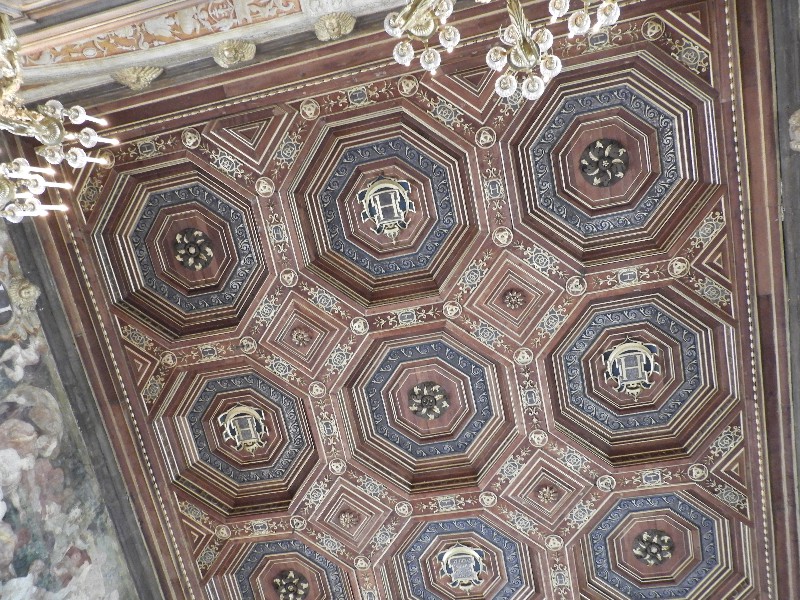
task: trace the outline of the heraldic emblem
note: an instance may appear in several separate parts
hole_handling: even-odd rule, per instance
[[[451,580],[450,586],[466,592],[483,583],[479,575],[487,569],[484,560],[485,555],[484,551],[463,545],[459,543],[448,549],[439,553],[437,557],[441,567],[440,576],[449,576]]]
[[[627,393],[637,399],[643,390],[648,389],[653,385],[650,378],[653,374],[660,373],[660,368],[656,361],[658,354],[657,346],[651,344],[647,344],[637,341],[627,340],[603,354],[603,359],[606,365],[605,380],[612,379],[617,383],[616,391]]]
[[[361,218],[363,223],[369,220],[374,222],[374,231],[379,234],[384,234],[394,242],[399,232],[409,225],[408,214],[416,211],[414,204],[409,195],[411,188],[409,182],[404,180],[398,180],[381,175],[369,183],[366,188],[358,192],[357,199],[362,207]]]
[[[246,406],[236,406],[219,415],[218,422],[223,430],[223,439],[228,442],[234,442],[237,451],[246,451],[253,454],[260,448],[264,447],[266,443],[263,439],[266,432],[264,411],[260,409]]]

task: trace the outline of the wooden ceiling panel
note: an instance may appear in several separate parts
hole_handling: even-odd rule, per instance
[[[742,1],[661,1],[625,5],[621,24],[584,39],[557,38],[567,67],[538,102],[495,97],[478,59],[492,41],[475,37],[436,77],[389,64],[390,41],[377,32],[322,49],[103,106],[121,143],[108,170],[93,165],[76,176],[75,210],[44,233],[82,264],[65,296],[90,305],[98,335],[84,361],[114,360],[132,419],[107,409],[108,423],[128,431],[138,459],[125,470],[161,569],[174,573],[184,597],[269,598],[298,585],[309,599],[429,600],[435,598],[776,598],[768,486],[759,362],[755,360],[753,256],[741,250],[763,225],[742,208],[760,209],[739,182],[748,157],[740,128],[743,94],[730,14]],[[483,6],[460,12],[473,36]],[[471,584],[455,574],[474,568]],[[119,441],[118,454],[134,450]]]

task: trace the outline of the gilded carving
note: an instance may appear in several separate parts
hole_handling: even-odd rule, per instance
[[[354,29],[356,22],[355,17],[348,13],[344,12],[334,12],[320,17],[316,23],[314,28],[317,38],[321,41],[335,41],[350,34]]]
[[[150,66],[135,66],[122,69],[113,73],[112,78],[117,82],[129,88],[134,91],[141,91],[147,88],[163,73],[164,69],[160,67]]]
[[[215,46],[213,53],[213,58],[217,65],[223,68],[230,68],[238,64],[250,61],[254,58],[256,51],[256,47],[254,43],[248,41],[232,39],[234,40],[227,40]]]

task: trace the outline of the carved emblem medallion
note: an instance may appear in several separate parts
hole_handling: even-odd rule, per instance
[[[440,417],[449,405],[449,401],[448,396],[438,383],[428,381],[414,386],[409,393],[409,406],[412,412],[421,417],[425,417],[431,420]]]
[[[466,592],[470,591],[474,587],[480,585],[484,582],[480,579],[480,574],[486,570],[484,559],[485,555],[484,551],[460,544],[457,544],[449,549],[438,554],[438,560],[440,564],[440,576],[450,578],[450,586]]]
[[[656,346],[636,341],[627,340],[603,354],[603,359],[606,365],[605,380],[612,379],[617,383],[616,391],[626,393],[637,399],[643,390],[648,389],[652,386],[651,376],[656,373],[660,373],[660,368],[656,361],[658,351]]]
[[[581,171],[585,179],[596,187],[608,187],[621,179],[627,170],[629,162],[628,152],[619,142],[607,139],[602,139],[594,142],[587,147],[582,154],[580,160]]]
[[[414,204],[409,196],[411,187],[408,181],[394,179],[381,175],[370,183],[366,188],[357,193],[357,198],[363,209],[361,215],[362,223],[371,220],[374,224],[374,231],[379,234],[384,234],[394,241],[400,231],[406,228],[409,224],[408,213],[416,212]]]
[[[236,406],[218,416],[218,422],[223,430],[223,440],[235,443],[237,451],[246,451],[254,454],[256,450],[267,445],[263,438],[266,433],[264,412],[260,409],[246,406]]]

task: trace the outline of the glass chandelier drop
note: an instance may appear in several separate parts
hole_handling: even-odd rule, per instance
[[[486,59],[489,68],[500,73],[495,85],[495,92],[502,97],[510,97],[519,90],[524,99],[535,100],[541,97],[548,82],[561,72],[561,59],[552,52],[554,37],[548,26],[535,27],[526,19],[520,0],[505,0],[511,24],[500,29],[499,36],[501,44],[489,49]],[[459,44],[460,34],[457,28],[447,22],[454,9],[455,0],[411,0],[401,11],[388,14],[384,22],[386,32],[391,36],[401,39],[394,48],[393,57],[401,65],[410,66],[416,55],[414,41],[422,42],[423,48],[419,55],[420,67],[434,74],[441,64],[441,52],[429,44],[431,37],[438,32],[439,44],[449,53]],[[592,0],[583,0],[581,8],[570,15],[567,22],[569,36],[583,35],[614,25],[620,17],[619,0],[601,0],[593,23],[590,7]],[[570,12],[570,0],[549,0],[550,24],[556,23]],[[484,5],[493,0],[475,0]]]
[[[50,100],[34,109],[25,107],[17,94],[22,84],[21,68],[18,54],[19,42],[10,24],[8,15],[0,13],[0,129],[16,136],[32,137],[43,145],[35,151],[53,166],[65,161],[73,168],[81,168],[90,162],[104,164],[105,159],[89,156],[83,148],[93,148],[99,144],[117,144],[117,140],[101,136],[91,127],[87,126],[77,131],[69,125],[79,126],[88,123],[105,126],[107,121],[87,115],[85,109],[79,106],[65,108],[58,100]],[[0,216],[11,222],[19,222],[24,216],[43,216],[52,211],[66,210],[67,206],[60,204],[43,204],[38,197],[48,188],[71,189],[70,185],[46,181],[45,176],[55,176],[54,169],[33,167],[24,158],[18,158],[8,163],[0,163]]]

